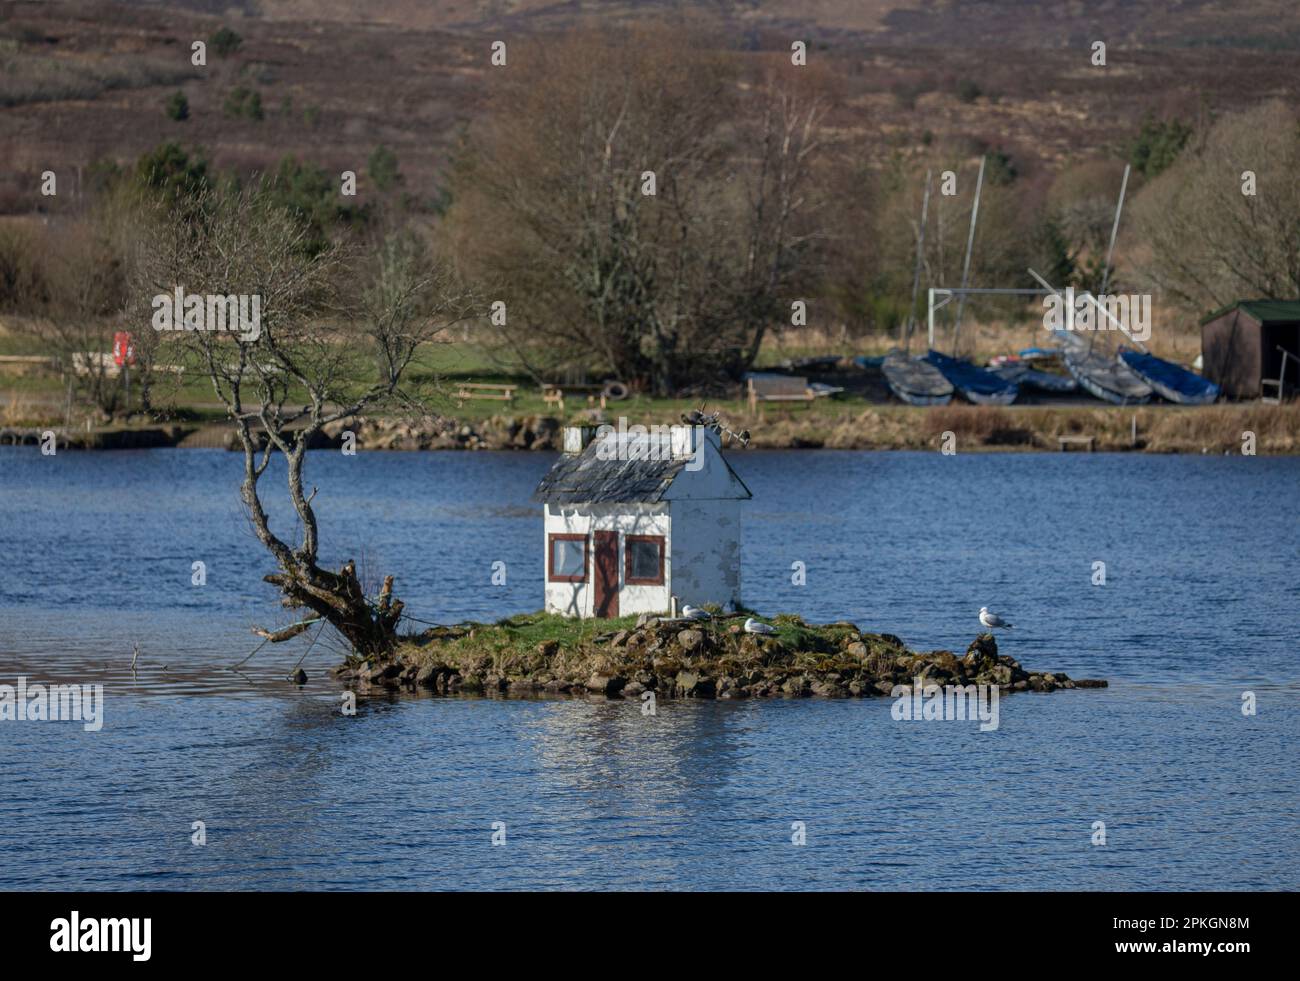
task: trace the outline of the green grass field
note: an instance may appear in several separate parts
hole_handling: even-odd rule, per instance
[[[470,422],[498,415],[559,415],[555,406],[544,402],[540,386],[530,377],[513,374],[494,361],[488,352],[474,343],[429,343],[419,352],[409,372],[410,383],[436,387],[435,408],[443,414]],[[15,412],[33,423],[61,417],[67,385],[55,370],[0,365],[0,408],[8,402],[26,406],[26,412],[10,407],[8,423],[16,424]],[[191,370],[179,378],[161,372],[154,385],[153,402],[157,408],[165,407],[189,420],[218,420],[225,414],[208,378],[199,370]],[[610,406],[617,414],[633,418],[673,419],[700,404],[698,400],[654,398],[635,394]],[[33,335],[0,331],[0,355],[39,356],[49,353]],[[491,399],[459,399],[455,396],[461,384],[517,384],[513,403]],[[844,410],[846,402],[867,404],[867,400],[850,396],[834,401],[823,399],[795,412],[836,415]],[[571,418],[599,401],[588,401],[588,392],[579,391],[566,395],[564,417]],[[745,410],[744,400],[710,400],[709,407],[735,413]],[[764,359],[769,365],[791,355],[786,352]],[[305,392],[296,390],[289,401],[304,399]]]

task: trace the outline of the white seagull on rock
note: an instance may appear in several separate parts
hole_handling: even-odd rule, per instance
[[[682,609],[682,617],[687,619],[698,620],[711,620],[711,615],[705,610],[688,605],[684,605]]]
[[[744,626],[744,632],[752,634],[768,635],[776,633],[776,629],[772,626],[768,624],[760,622],[751,617],[746,619]]]
[[[1000,616],[989,611],[987,607],[981,607],[979,615],[979,619],[982,625],[990,628],[1013,629],[1013,625],[1007,622]]]

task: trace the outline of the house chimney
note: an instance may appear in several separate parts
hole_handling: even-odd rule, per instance
[[[596,426],[572,426],[563,428],[563,453],[571,455],[576,455],[581,453],[591,441],[596,431]]]
[[[673,425],[670,432],[671,444],[671,451],[674,458],[689,457],[694,455],[702,440],[707,440],[720,450],[720,443],[717,435],[705,426]]]

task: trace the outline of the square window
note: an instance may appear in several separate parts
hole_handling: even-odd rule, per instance
[[[664,538],[660,536],[627,536],[625,540],[625,582],[631,584],[658,585],[664,583]]]
[[[586,577],[586,535],[552,535],[550,539],[549,572],[550,581],[573,582],[583,582]]]

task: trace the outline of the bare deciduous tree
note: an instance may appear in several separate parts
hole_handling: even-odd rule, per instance
[[[946,288],[960,287],[980,159],[964,156],[964,152],[947,148],[925,161],[902,160],[881,178],[874,231],[878,253],[876,285],[886,310],[897,312],[900,336],[912,313],[910,303],[917,248],[922,239],[920,223],[926,172],[931,172],[931,194],[928,202],[916,314],[918,325],[924,325],[927,316],[926,291],[929,287]],[[973,287],[1033,286],[1025,270],[1034,257],[1031,252],[1032,226],[1025,205],[1027,190],[1016,185],[997,185],[986,179],[981,191],[977,227],[972,251],[969,284]],[[1011,315],[1018,303],[982,298],[977,308],[967,307],[969,316]],[[937,342],[946,348],[957,305],[951,303],[936,319],[940,332]]]
[[[823,201],[811,174],[820,151],[826,100],[815,84],[800,84],[788,73],[745,85],[726,57],[704,50],[686,33],[639,30],[623,34],[579,34],[531,50],[511,65],[456,174],[452,224],[458,252],[473,269],[495,281],[509,313],[499,338],[524,364],[544,373],[567,361],[596,362],[658,395],[735,375],[752,361],[765,333],[788,308],[795,282],[810,279],[812,249],[820,233],[813,219]]]
[[[308,450],[327,426],[385,406],[422,407],[428,394],[404,383],[417,349],[447,327],[477,313],[474,298],[454,280],[445,264],[432,260],[416,237],[396,232],[370,255],[332,241],[322,250],[308,246],[308,231],[299,220],[273,203],[264,183],[256,180],[243,190],[206,191],[195,203],[158,215],[149,247],[141,259],[133,293],[140,317],[150,317],[152,297],[181,288],[186,295],[260,296],[260,326],[238,333],[190,329],[164,336],[163,346],[175,349],[206,373],[233,423],[243,452],[242,498],[257,537],[274,558],[280,570],[265,579],[281,589],[284,604],[330,623],[358,655],[369,656],[391,650],[404,605],[392,595],[393,576],[387,576],[379,597],[366,596],[351,560],[335,573],[319,566],[319,527],[304,472]],[[277,452],[287,461],[287,492],[302,531],[296,544],[274,531],[263,503],[261,479]]]
[[[71,398],[108,418],[139,410],[152,412],[151,393],[154,383],[152,338],[123,315],[133,259],[141,232],[138,217],[142,200],[132,187],[120,184],[99,195],[89,206],[72,208],[55,216],[49,224],[17,237],[10,233],[0,247],[0,304],[23,318],[21,330],[31,334],[58,364]],[[123,374],[112,358],[114,336],[119,330],[131,334],[136,357]],[[27,254],[16,257],[6,253],[16,244]]]
[[[1134,206],[1134,229],[1140,246],[1134,263],[1144,285],[1157,288],[1196,309],[1212,309],[1242,298],[1293,298],[1300,293],[1300,180],[1300,125],[1293,110],[1278,101],[1218,121],[1200,142],[1187,147],[1177,161],[1139,193]],[[1248,173],[1254,174],[1254,194],[1245,193]]]

